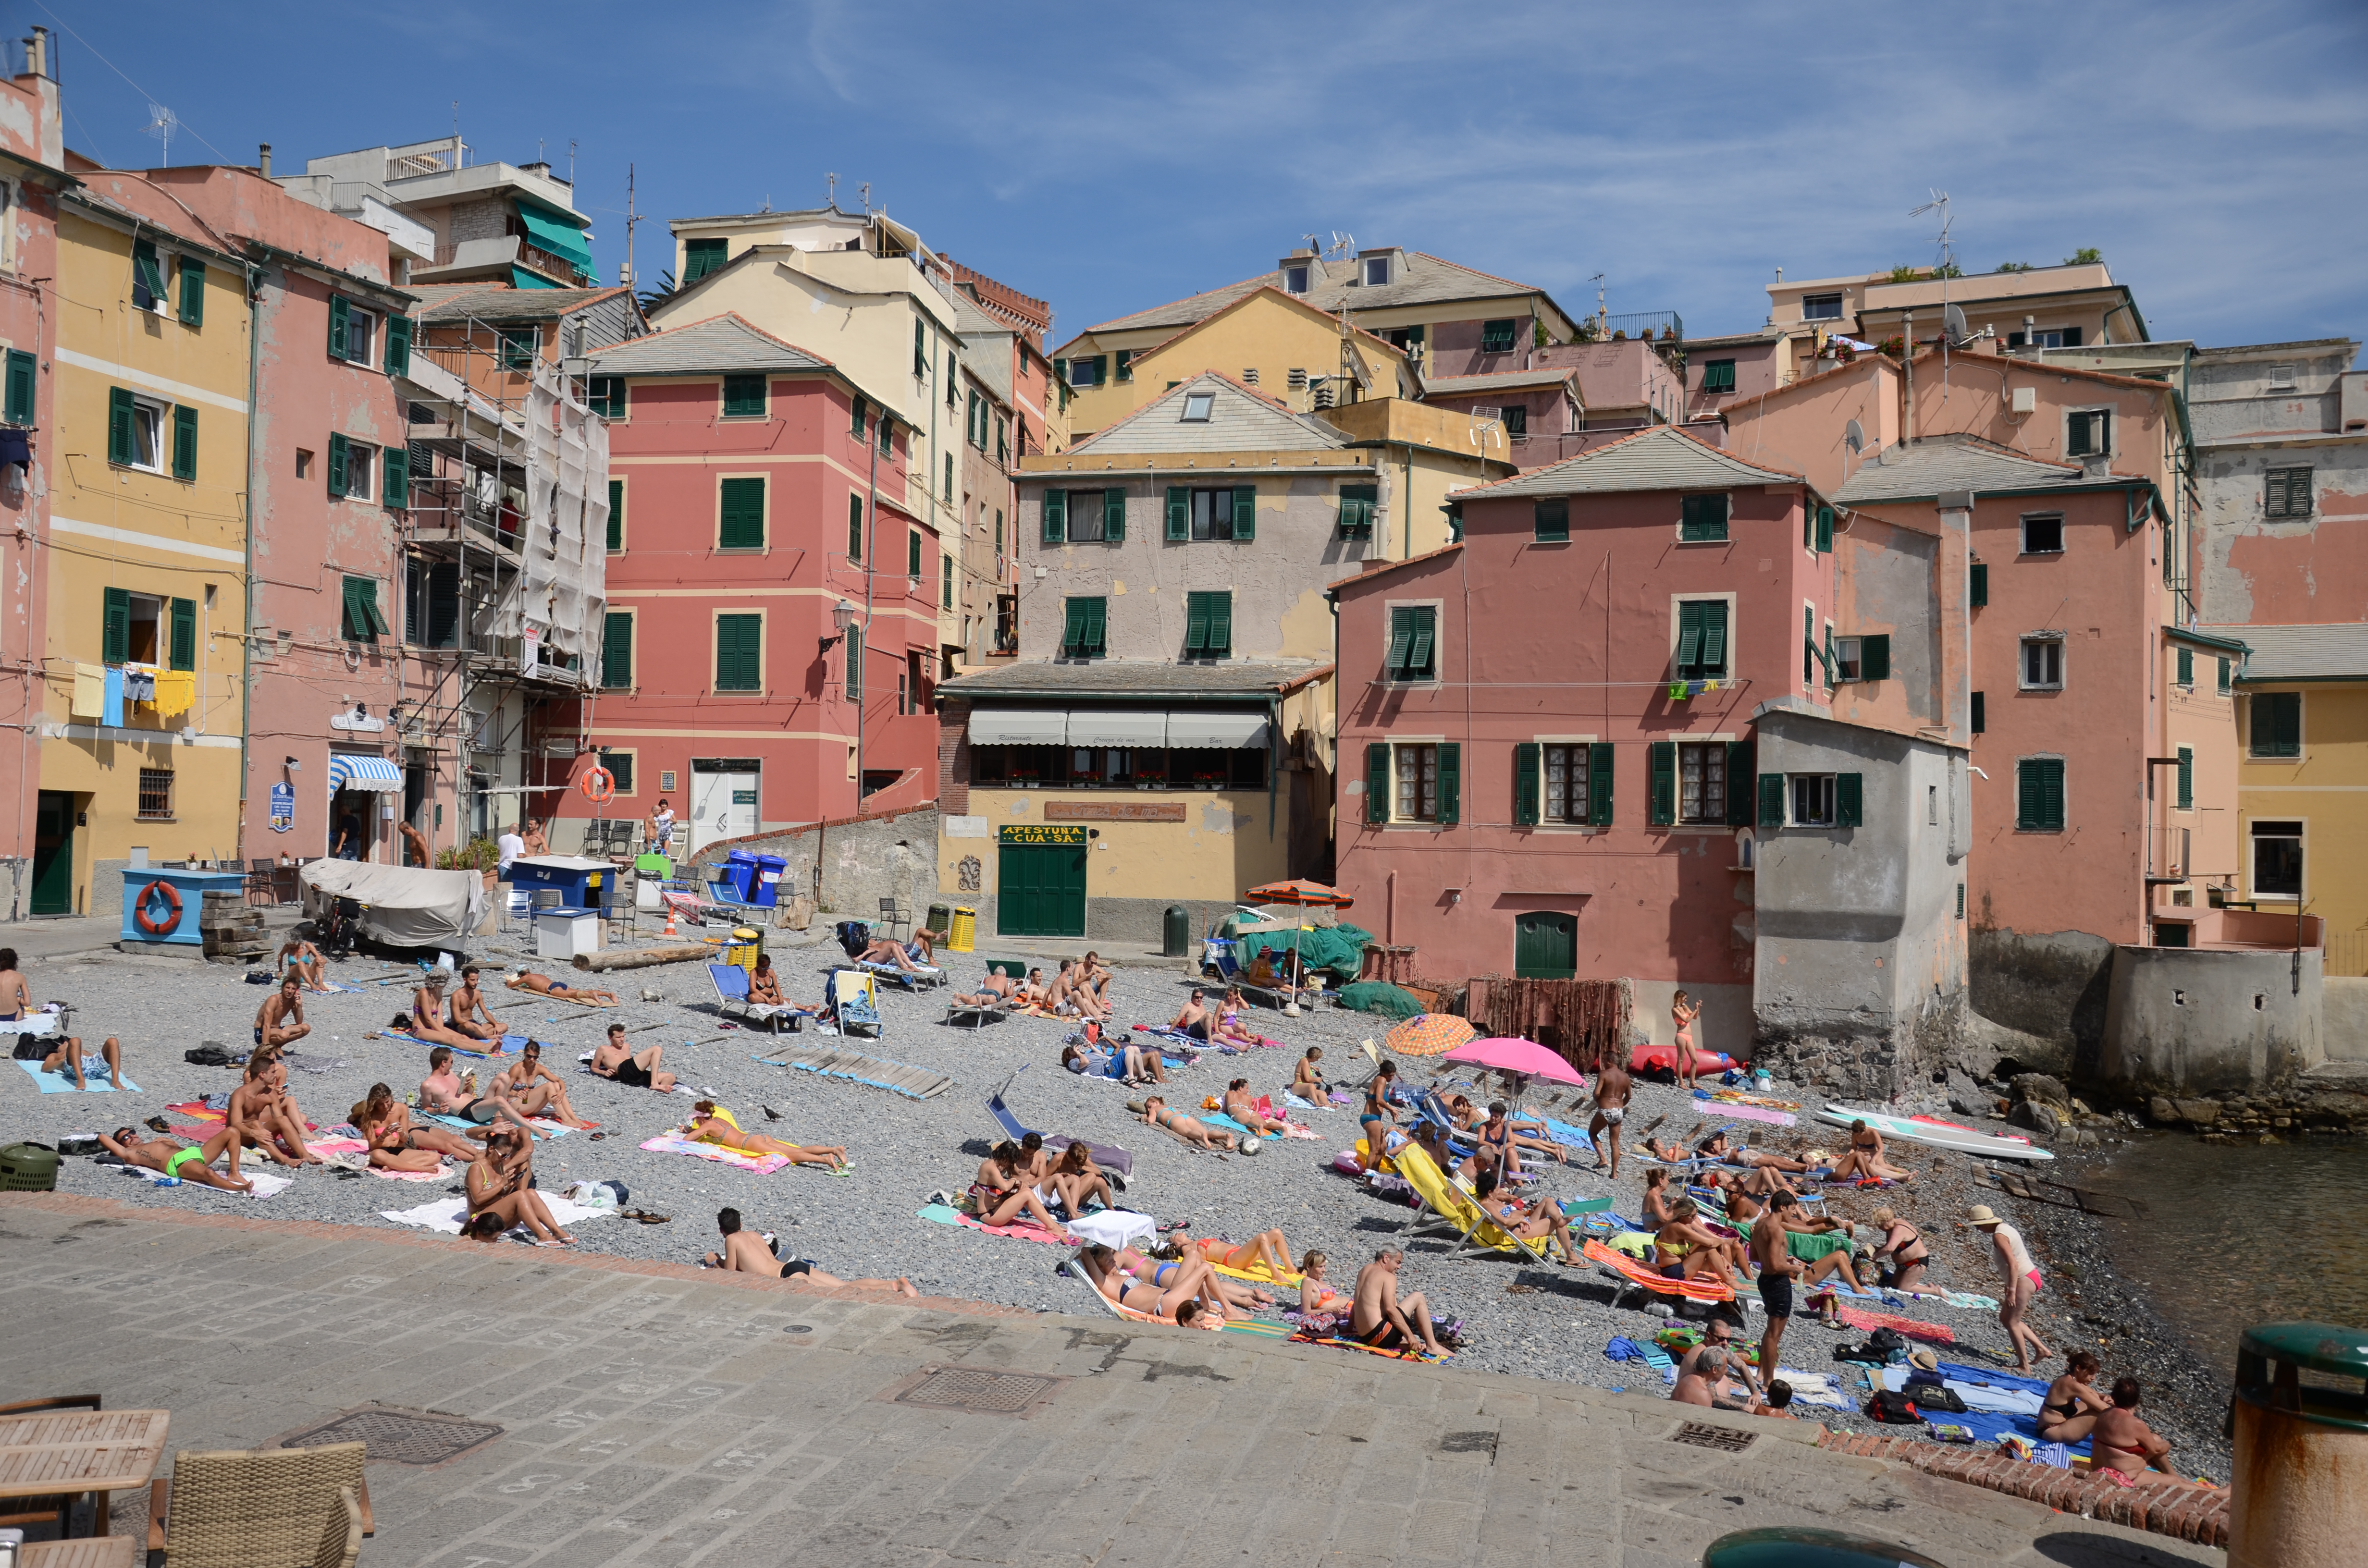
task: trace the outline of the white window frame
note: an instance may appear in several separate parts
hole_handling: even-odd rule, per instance
[[[2028,691],[2058,691],[2067,688],[2066,645],[2068,639],[2061,631],[2043,631],[2023,634],[2018,642],[2017,689]],[[2029,649],[2034,645],[2051,645],[2055,648],[2055,680],[2035,682],[2030,679]]]
[[[1548,816],[1547,773],[1546,751],[1556,746],[1577,752],[1577,763],[1582,777],[1588,777],[1587,790],[1590,812],[1592,804],[1591,778],[1587,775],[1591,767],[1591,747],[1601,739],[1598,734],[1581,735],[1537,735],[1531,738],[1540,748],[1539,768],[1539,822],[1534,825],[1538,830],[1561,832],[1604,831],[1601,827],[1593,825],[1584,817],[1577,821]]]
[[[2292,392],[2297,390],[2297,365],[2294,363],[2271,364],[2269,371],[2267,386],[2271,392]]]
[[[2063,514],[2056,512],[2035,512],[2022,515],[2019,519],[2018,533],[2019,555],[2061,555],[2066,553]],[[2034,550],[2031,544],[2030,528],[2033,522],[2044,523],[2052,522],[2055,525],[2057,543],[2054,550]]]
[[[1801,318],[1804,322],[1830,321],[1839,322],[1846,313],[1847,292],[1827,294],[1803,295],[1800,305]],[[1811,311],[1812,304],[1832,301],[1832,311]]]
[[[1858,636],[1841,636],[1834,639],[1835,681],[1839,684],[1860,681],[1862,664],[1862,639]]]
[[[2248,819],[2244,831],[2244,874],[2247,895],[2252,901],[2288,904],[2307,903],[2310,859],[2308,848],[2309,823],[2307,818],[2273,817],[2266,819],[2270,823],[2295,822],[2300,831],[2294,837],[2301,846],[2302,859],[2301,889],[2298,893],[2263,892],[2259,889],[2257,879],[2258,861],[2253,847],[2258,841],[2255,830],[2264,819]],[[2281,834],[2264,836],[2283,839],[2289,835]]]
[[[1390,258],[1386,256],[1363,257],[1360,267],[1361,285],[1367,287],[1387,287],[1392,280]]]
[[[1785,778],[1785,825],[1789,827],[1829,828],[1835,826],[1838,811],[1836,773],[1786,773]],[[1811,785],[1822,796],[1823,820],[1803,817],[1799,811],[1800,799],[1797,789],[1804,784]]]
[[[347,312],[346,361],[358,366],[369,367],[374,364],[373,353],[378,342],[379,313],[356,305],[349,300]]]
[[[165,400],[136,392],[133,396],[134,415],[134,453],[129,466],[138,471],[162,475],[170,472],[171,404]],[[137,455],[142,429],[149,430],[151,460],[142,462]]]
[[[1283,290],[1286,293],[1295,296],[1301,296],[1309,292],[1312,271],[1310,266],[1304,264],[1294,264],[1282,268]]]
[[[365,502],[376,499],[380,492],[381,477],[380,467],[382,449],[347,438],[346,484],[340,499]]]

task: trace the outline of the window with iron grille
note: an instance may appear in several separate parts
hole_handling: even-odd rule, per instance
[[[174,772],[170,769],[141,768],[139,772],[137,804],[137,816],[142,820],[171,820],[173,816],[173,790]]]

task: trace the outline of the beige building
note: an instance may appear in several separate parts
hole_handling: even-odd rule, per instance
[[[2148,343],[2151,335],[2128,288],[2114,282],[2106,265],[2097,262],[1940,278],[1925,268],[1778,282],[1769,285],[1769,327],[1779,333],[1778,380],[1805,375],[1833,336],[1879,345],[1911,325],[1918,342],[1930,341],[1941,332],[1944,307],[1954,305],[1965,315],[1966,335],[1989,335],[2011,351],[2076,349]],[[2088,368],[2136,371],[2139,367],[2118,360]]]

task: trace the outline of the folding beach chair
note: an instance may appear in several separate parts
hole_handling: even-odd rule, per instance
[[[909,971],[894,964],[859,960],[852,966],[882,980],[895,983],[907,991],[917,991],[923,987],[946,985],[950,980],[947,971],[941,967],[930,966],[916,971]]]
[[[1533,1242],[1513,1236],[1489,1218],[1470,1196],[1452,1184],[1421,1146],[1411,1142],[1390,1157],[1433,1218],[1415,1221],[1410,1233],[1442,1232],[1455,1235],[1458,1244],[1450,1256],[1477,1255],[1481,1250],[1513,1254],[1543,1266],[1550,1263],[1543,1239]]]
[[[1029,1065],[1023,1063],[999,1086],[988,1094],[985,1104],[1002,1138],[1018,1142],[1033,1130],[1023,1125],[1008,1108],[1006,1097],[1013,1082]],[[1133,1175],[1133,1157],[1131,1153],[1116,1145],[1103,1145],[1088,1142],[1087,1147],[1096,1164],[1125,1176]],[[1065,1150],[1074,1140],[1064,1134],[1042,1135],[1044,1148],[1057,1153]]]
[[[879,1008],[876,983],[871,975],[849,965],[832,968],[826,983],[825,996],[841,1035],[884,1038],[884,1029]]]
[[[724,1017],[735,1017],[763,1027],[774,1033],[802,1031],[805,1013],[794,1007],[756,1003],[749,998],[750,977],[746,970],[735,964],[714,963],[706,966],[718,997],[718,1013]]]

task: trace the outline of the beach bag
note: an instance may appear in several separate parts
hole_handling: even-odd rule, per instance
[[[208,1042],[185,1051],[185,1061],[190,1064],[216,1067],[227,1067],[234,1064],[234,1059],[224,1047],[215,1042]]]
[[[859,920],[839,921],[836,927],[836,936],[848,958],[856,958],[863,952],[871,940],[869,924]]]
[[[51,1053],[46,1041],[28,1034],[18,1034],[14,1049],[14,1059],[21,1061],[40,1061]]]
[[[1877,1392],[1868,1403],[1867,1414],[1871,1419],[1882,1424],[1921,1425],[1924,1419],[1914,1402],[1902,1391],[1882,1390]]]
[[[1966,1413],[1968,1407],[1960,1394],[1939,1381],[1911,1379],[1900,1392],[1920,1408],[1957,1414]]]

